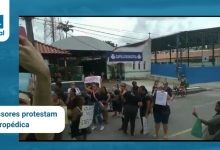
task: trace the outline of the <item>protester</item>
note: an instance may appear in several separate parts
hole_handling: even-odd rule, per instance
[[[151,97],[148,93],[147,88],[146,90],[145,86],[140,86],[139,89],[139,94],[141,99],[142,105],[140,108],[140,113],[142,128],[141,133],[143,133],[143,117],[147,117],[145,118],[147,119],[151,111]]]
[[[79,88],[77,87],[76,86],[74,82],[72,84],[71,82],[70,89],[69,87],[67,93],[69,94],[71,89],[74,88],[76,92],[77,97],[79,95],[81,95],[81,92]]]
[[[121,114],[122,108],[122,104],[120,96],[120,91],[116,89],[114,92],[114,95],[112,99],[113,110],[114,112],[113,117],[118,115],[117,114],[117,113]]]
[[[66,105],[63,100],[59,98],[57,94],[53,91],[51,93],[51,101],[53,105],[58,106],[66,106]]]
[[[170,97],[172,97],[173,96],[172,91],[173,90],[169,87],[168,82],[166,82],[162,85],[164,86],[164,90],[167,92]]]
[[[139,102],[141,102],[141,98],[138,95],[138,87],[136,86],[131,90],[133,91],[129,91],[123,94],[124,105],[124,109],[123,113],[124,115],[124,119],[123,130],[126,135],[127,133],[127,129],[129,121],[130,123],[130,132],[132,136],[134,136],[135,126],[135,121],[137,114],[138,110],[138,106],[141,106]]]
[[[99,93],[99,89],[98,85],[94,83],[94,85],[93,83],[91,89],[88,87],[85,89],[90,93],[91,97],[91,102],[93,103],[94,107],[93,123],[92,130],[94,130],[99,127],[100,130],[104,130],[104,128],[102,116],[102,110],[104,109],[104,105],[101,102],[101,98]]]
[[[100,93],[99,91],[101,101],[104,106],[103,112],[102,113],[103,117],[103,121],[106,123],[108,123],[108,106],[110,99],[110,95],[107,91],[106,87],[104,86],[103,85],[100,89]]]
[[[74,100],[77,95],[76,96],[76,92],[75,88],[71,88],[69,91],[66,102],[68,109],[72,109],[74,104]]]
[[[64,101],[66,100],[65,97],[64,92],[62,88],[62,83],[59,81],[58,80],[55,84],[54,91],[57,95],[58,97]]]
[[[22,36],[19,36],[19,65],[31,73],[35,74],[36,76],[36,84],[35,89],[33,95],[33,105],[38,106],[46,106],[51,105],[50,97],[51,87],[51,81],[49,69],[42,56],[39,51],[40,50],[35,49],[34,47],[29,40]],[[45,134],[39,133],[35,133],[33,139],[38,140],[52,140],[54,136],[54,134],[48,133],[43,133]],[[27,141],[28,137],[26,137]]]
[[[71,136],[72,138],[76,138],[78,140],[86,140],[87,138],[87,131],[86,127],[85,129],[79,129],[80,118],[82,115],[82,107],[85,103],[84,97],[80,96],[76,96],[74,106],[72,107],[74,107],[72,111],[71,128]]]
[[[132,81],[132,91],[133,89],[134,88],[138,88],[137,83],[136,81]]]
[[[150,94],[155,95],[156,89],[157,91],[159,81],[157,79],[154,83],[153,87],[152,88],[152,93]]]
[[[212,119],[209,120],[201,119],[198,115],[196,111],[197,110],[194,110],[193,115],[201,120],[202,123],[207,126],[206,130],[205,131],[204,139],[207,140],[220,140],[220,102],[219,100],[216,104],[215,109],[216,114],[214,115]]]
[[[63,107],[67,105],[63,102],[64,101],[57,96],[59,95],[56,95],[56,94],[53,90],[51,93],[51,101],[53,105],[58,106],[62,106]],[[62,140],[64,131],[61,132],[62,133],[55,133],[54,138],[54,140]],[[63,129],[65,130],[67,128]]]
[[[55,72],[53,78],[53,80],[56,84],[57,81],[60,82],[62,81],[62,76],[60,72]],[[56,67],[58,67],[57,65]]]
[[[124,95],[127,91],[126,84],[125,83],[121,83],[120,86],[119,90],[120,92],[120,98],[122,106],[122,117],[121,115],[122,123],[121,128],[119,128],[119,130],[123,130],[124,124],[124,112],[123,114],[124,108],[124,103],[125,99],[124,101]]]
[[[174,97],[172,97],[172,92],[168,86],[168,85],[166,82],[165,87],[162,85],[158,86],[160,87],[156,89],[158,90],[155,90],[153,98],[154,101],[153,112],[155,124],[155,130],[156,134],[155,137],[158,138],[159,138],[159,134],[160,126],[161,122],[163,124],[163,128],[164,134],[163,138],[166,139],[168,138],[168,122],[170,114],[169,100],[170,101],[172,101]],[[163,105],[156,104],[157,92],[162,92],[167,93],[166,103],[165,106]]]

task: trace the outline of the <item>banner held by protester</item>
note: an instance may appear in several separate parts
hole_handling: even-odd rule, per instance
[[[87,78],[86,76],[84,82],[85,84],[90,83],[98,83],[100,87],[101,85],[101,76],[88,76]]]
[[[88,106],[84,105],[86,106],[82,106],[82,112],[83,114],[80,119],[79,129],[82,129],[87,128],[92,124],[94,111],[94,106],[90,106],[86,105]]]
[[[167,92],[161,91],[157,91],[156,96],[156,100],[155,104],[159,105],[166,106],[167,102]]]

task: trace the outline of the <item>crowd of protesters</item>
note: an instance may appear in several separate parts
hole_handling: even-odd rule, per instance
[[[128,90],[126,83],[122,83],[113,91],[107,91],[106,87],[104,86],[99,87],[99,85],[95,83],[86,86],[85,91],[80,91],[73,83],[68,90],[68,95],[66,99],[62,90],[61,82],[57,82],[54,90],[58,97],[64,101],[69,111],[76,112],[74,113],[69,113],[69,118],[72,122],[70,126],[71,126],[71,136],[74,137],[80,135],[78,129],[75,135],[76,129],[76,121],[79,126],[79,121],[81,108],[83,104],[95,105],[94,106],[93,122],[90,130],[104,130],[104,124],[108,124],[108,107],[109,103],[113,104],[112,105],[113,110],[113,116],[121,116],[122,120],[121,126],[119,130],[123,130],[124,134],[128,134],[127,129],[130,122],[130,135],[135,136],[135,124],[137,116],[140,116],[142,128],[139,133],[143,133],[143,117],[147,118],[151,114],[153,115],[155,123],[155,137],[159,139],[159,132],[161,122],[164,130],[164,138],[167,138],[168,130],[168,123],[170,112],[169,101],[173,99],[172,93],[172,89],[168,85],[168,83],[166,83],[159,85],[157,80],[152,88],[152,93],[148,92],[145,86],[138,86],[136,81],[133,81],[131,90]],[[156,97],[156,93],[158,90],[168,92],[167,100],[167,104],[164,106],[162,106],[155,104]],[[84,102],[81,102],[81,105],[77,104],[77,99],[84,99]],[[84,139],[86,139],[86,131],[83,131]],[[79,117],[77,121],[75,114]],[[79,95],[83,95],[80,98]],[[139,109],[139,114],[137,113]]]
[[[157,81],[154,84],[150,93],[144,85],[138,86],[136,81],[133,81],[131,90],[128,90],[126,83],[117,84],[117,88],[112,91],[108,91],[105,86],[94,83],[86,85],[85,91],[81,91],[74,83],[70,85],[69,89],[67,91],[63,91],[60,73],[56,75],[56,80],[55,87],[51,90],[50,75],[48,66],[46,66],[41,55],[28,40],[21,36],[19,38],[19,49],[20,65],[30,72],[36,75],[37,79],[37,83],[32,99],[26,93],[19,93],[19,102],[23,105],[43,105],[47,106],[52,105],[67,107],[67,115],[70,122],[69,128],[71,137],[77,140],[87,140],[87,134],[95,130],[103,131],[105,129],[104,122],[106,125],[109,121],[108,104],[111,103],[113,108],[113,117],[119,115],[122,119],[120,130],[122,130],[124,134],[128,135],[128,125],[130,122],[130,135],[135,137],[135,123],[138,115],[140,116],[142,128],[139,130],[143,135],[144,129],[144,117],[146,120],[151,113],[154,117],[155,129],[155,138],[159,138],[159,130],[162,123],[163,129],[163,138],[168,139],[168,128],[169,118],[171,111],[169,106],[171,101],[173,101],[174,97],[173,93],[167,82],[162,84]],[[82,105],[93,105],[94,107],[93,121],[91,128],[79,129],[80,118],[82,115]],[[29,140],[27,139],[36,140],[62,140],[62,133],[57,134],[20,134],[20,140]],[[214,117],[212,121],[207,121],[202,119],[202,123],[209,126],[209,133],[213,135],[217,133],[219,134],[219,122],[220,102],[218,102],[215,109],[217,113]],[[164,92],[167,94],[165,106],[156,103],[158,92]],[[185,84],[181,83],[180,88],[184,88]],[[199,116],[195,111],[193,115],[197,117]],[[40,91],[44,91],[44,93],[38,92]]]

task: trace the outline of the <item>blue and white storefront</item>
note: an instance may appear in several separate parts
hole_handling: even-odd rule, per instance
[[[151,40],[149,39],[138,43],[130,44],[124,46],[118,47],[110,54],[107,63],[107,78],[110,79],[120,78],[123,79],[140,79],[145,78],[150,74],[151,70]]]

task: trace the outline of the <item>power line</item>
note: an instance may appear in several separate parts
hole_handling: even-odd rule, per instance
[[[110,33],[102,31],[95,30],[81,27],[73,26],[76,28],[77,28],[90,31],[97,32],[110,35],[117,36],[125,38],[133,39],[138,40],[143,40],[145,39],[141,39],[130,37],[125,36],[112,33]],[[38,18],[34,18],[38,20],[44,21],[46,21]],[[55,23],[60,24],[58,22]],[[49,21],[48,21],[46,22],[51,22]]]
[[[113,37],[99,34],[88,32],[77,29],[73,29],[76,31],[88,34],[93,35],[105,37],[110,38],[119,39],[121,37]],[[129,40],[133,41],[134,40],[128,39]]]
[[[100,36],[113,39],[120,39],[120,37],[116,37],[105,35],[103,35],[99,34],[86,31],[83,31],[78,29],[74,29],[75,31],[84,33],[96,36]],[[132,39],[128,39],[128,40],[133,42],[137,42],[137,40]],[[40,22],[37,20],[35,20],[35,23],[38,23],[42,24],[42,22]],[[68,35],[73,36],[72,34],[68,33]],[[50,25],[50,23],[47,23],[47,25]]]
[[[69,23],[74,24],[76,24],[84,26],[88,26],[96,28],[101,28],[107,30],[117,31],[124,32],[129,32],[133,34],[135,33],[136,34],[140,34],[147,35],[144,33],[140,32],[136,32],[127,30],[114,28],[106,27],[101,26],[93,25],[86,24],[73,22],[69,21]]]
[[[69,23],[76,24],[84,26],[88,26],[97,28],[101,28],[110,30],[115,31],[125,32],[129,32],[133,34],[135,33],[136,34],[140,34],[147,35],[144,33],[131,31],[122,29],[113,28],[100,26],[86,24],[71,22]]]
[[[74,38],[81,43],[94,49],[99,50],[101,50],[97,48],[92,45],[89,44],[77,38],[69,33],[66,33],[69,35]],[[36,23],[41,23],[42,25],[42,22],[39,22],[35,20]]]
[[[109,34],[110,35],[122,37],[131,39],[140,40],[144,40],[142,39],[141,39],[130,37],[125,36],[121,35],[119,35],[112,33],[105,32],[91,29],[79,27],[74,26],[77,28],[86,30],[90,31],[99,32],[105,34]]]

